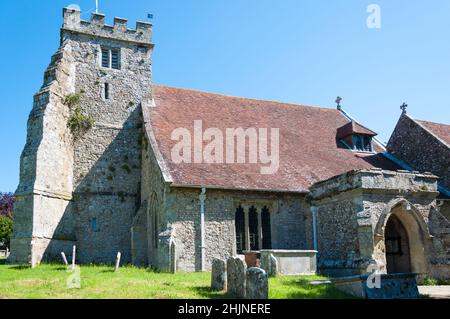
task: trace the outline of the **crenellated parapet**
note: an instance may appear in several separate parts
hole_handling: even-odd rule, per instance
[[[66,31],[79,33],[109,39],[118,40],[137,43],[143,45],[152,46],[152,24],[147,22],[136,22],[136,29],[128,29],[128,22],[126,19],[115,17],[113,26],[107,25],[105,23],[105,15],[97,13],[92,13],[90,21],[81,20],[81,11],[74,8],[64,8],[63,11],[64,22],[62,28],[62,32]]]

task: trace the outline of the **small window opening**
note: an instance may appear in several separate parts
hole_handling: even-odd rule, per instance
[[[116,49],[112,49],[111,52],[111,67],[114,69],[119,69],[119,51]]]
[[[93,232],[97,232],[98,230],[97,224],[97,220],[96,218],[92,218],[91,221],[91,228]]]
[[[102,67],[109,68],[110,54],[110,50],[103,48],[102,49]]]
[[[105,83],[104,88],[104,95],[105,99],[109,99],[110,97],[110,87],[109,83]]]
[[[360,151],[364,151],[371,152],[372,150],[372,139],[370,136],[358,135],[354,134],[352,138],[353,146],[354,149]]]
[[[107,68],[120,69],[120,49],[114,49],[102,47],[101,52],[101,66]]]

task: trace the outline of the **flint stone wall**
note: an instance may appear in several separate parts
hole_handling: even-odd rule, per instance
[[[249,192],[244,195],[240,192],[207,189],[206,193],[205,208],[205,269],[210,271],[214,257],[225,260],[236,254],[235,215],[237,207],[241,204],[263,203],[269,207],[271,218],[272,247],[282,249],[310,249],[312,236],[311,215],[303,195],[273,194],[263,194],[255,192]],[[200,205],[200,189],[194,189],[171,187],[165,187],[163,181],[156,181],[154,188],[163,190],[163,203],[159,206],[160,234],[169,226],[177,249],[177,271],[201,271]],[[154,264],[160,268],[166,268],[161,259]],[[152,169],[156,170],[156,160],[152,165],[144,170]],[[149,228],[149,238],[154,237],[154,230]]]
[[[387,148],[388,152],[417,171],[425,172],[429,171],[441,178],[440,183],[448,189],[450,189],[450,158],[450,150],[449,146],[435,136],[407,115],[402,115],[398,122],[388,143]]]

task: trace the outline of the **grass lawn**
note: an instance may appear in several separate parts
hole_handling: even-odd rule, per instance
[[[112,271],[112,267],[100,266],[81,266],[81,289],[68,289],[66,281],[71,274],[61,265],[41,265],[33,270],[26,266],[6,265],[0,259],[0,299],[5,298],[69,299],[76,298],[99,299],[132,299],[136,298],[141,299],[153,298],[160,299],[193,299],[216,298],[233,298],[224,292],[214,292],[210,290],[210,273],[183,273],[173,274],[159,273],[141,268],[129,267],[122,267],[117,274]],[[291,298],[295,299],[310,298],[348,298],[348,296],[338,291],[332,285],[311,285],[298,280],[323,279],[323,277],[313,276],[301,277],[282,277],[270,278],[269,286],[270,288],[269,297],[277,299]]]

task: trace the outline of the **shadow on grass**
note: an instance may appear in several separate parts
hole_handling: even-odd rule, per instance
[[[225,291],[215,291],[210,288],[210,287],[205,286],[203,287],[195,287],[191,289],[203,297],[209,298],[212,299],[237,299],[233,296],[235,295],[230,294]]]
[[[115,273],[114,269],[106,269],[104,270],[99,271],[102,273]]]
[[[0,265],[2,265],[6,264],[6,259],[2,258],[0,258]]]
[[[286,280],[282,282],[282,286],[298,288],[298,291],[291,292],[286,295],[286,299],[358,299],[351,295],[345,293],[337,289],[334,285],[329,283],[319,284],[312,284],[307,280],[299,279],[301,280]]]
[[[24,264],[22,265],[18,265],[10,266],[9,269],[17,270],[21,270],[30,269],[32,268],[31,265]]]
[[[53,270],[57,271],[68,270],[68,267],[60,266],[62,267],[58,267]]]

